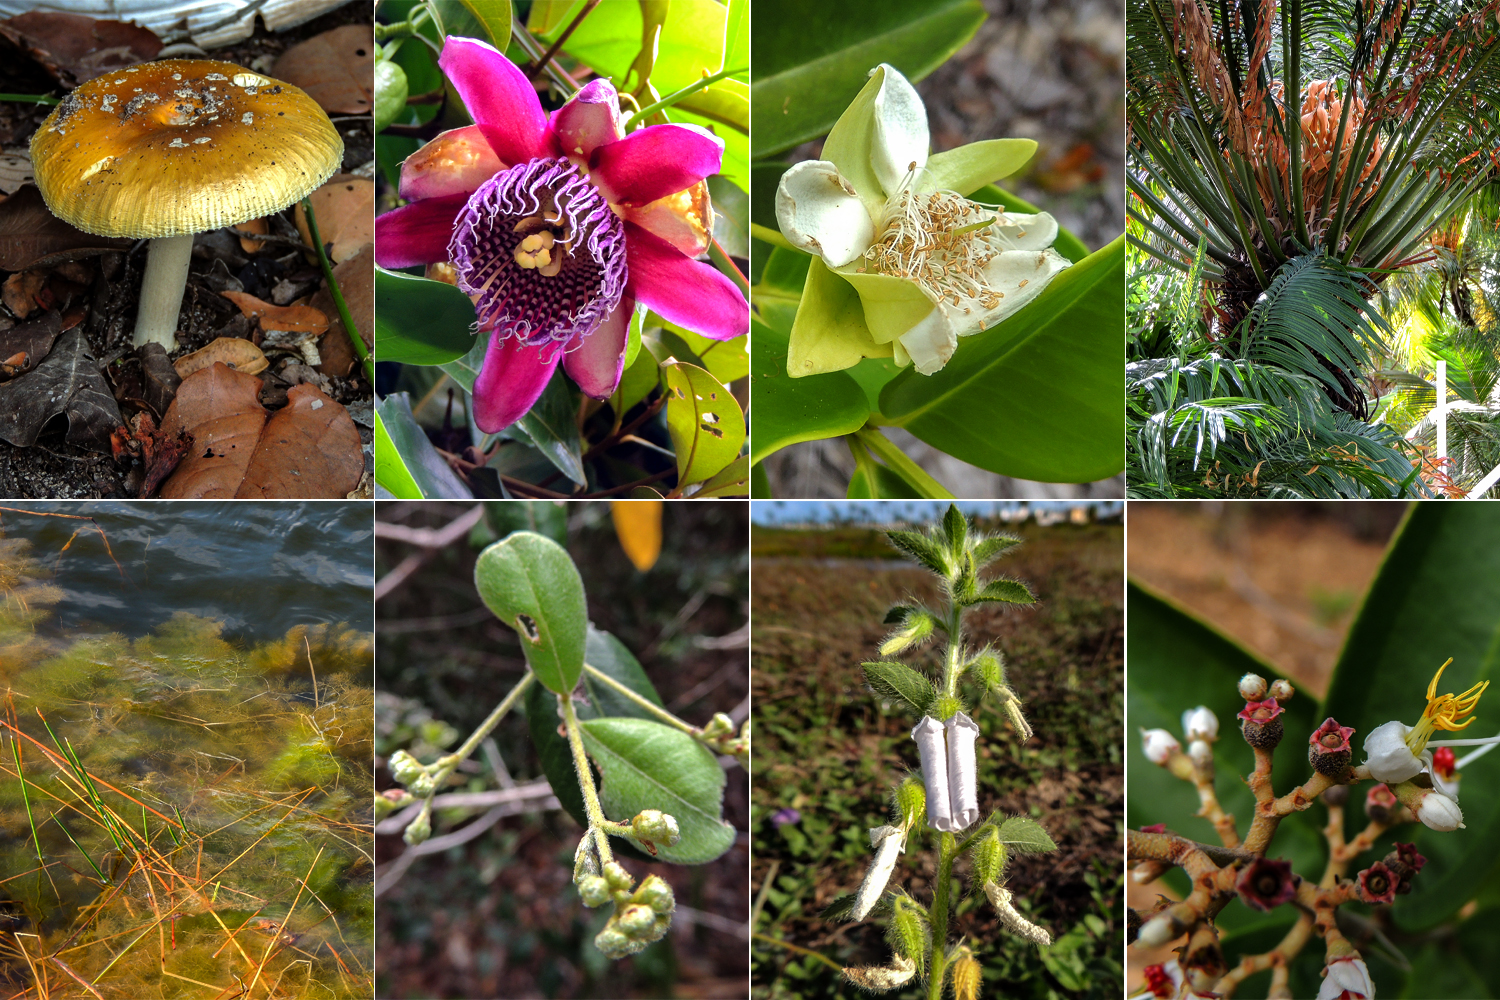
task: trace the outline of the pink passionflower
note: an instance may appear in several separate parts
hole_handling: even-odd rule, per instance
[[[474,299],[480,327],[493,332],[473,391],[475,423],[485,432],[499,431],[529,411],[559,363],[585,393],[600,400],[612,395],[621,377],[631,315],[639,301],[669,321],[714,339],[728,339],[748,331],[748,306],[736,286],[711,266],[693,259],[708,248],[712,215],[704,179],[720,170],[723,142],[704,129],[670,123],[623,133],[614,86],[595,79],[549,117],[530,82],[503,54],[480,40],[451,35],[438,62],[477,124],[443,133],[407,159],[402,167],[399,193],[409,204],[377,218],[376,262],[390,269],[451,261],[459,288]]]

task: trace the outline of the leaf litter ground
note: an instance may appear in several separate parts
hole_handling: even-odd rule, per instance
[[[146,246],[80,234],[51,217],[31,186],[26,146],[48,107],[0,102],[0,191],[11,196],[0,205],[0,269],[7,270],[0,323],[0,378],[10,378],[7,427],[0,443],[0,495],[11,497],[124,497],[149,495],[164,479],[170,496],[342,496],[357,489],[370,460],[371,390],[350,349],[319,267],[297,250],[306,243],[291,209],[272,217],[245,239],[227,229],[198,235],[180,321],[177,360],[214,345],[245,344],[266,364],[254,402],[216,415],[258,422],[270,433],[250,438],[268,449],[259,463],[220,464],[206,476],[193,460],[218,455],[213,427],[184,421],[194,441],[161,432],[182,377],[161,354],[137,354],[130,345]],[[361,95],[357,75],[371,80],[373,49],[354,38],[369,23],[367,10],[356,3],[275,35],[259,24],[253,37],[206,55],[275,75],[277,58],[302,42],[314,46],[294,54],[304,85],[326,103],[346,147],[338,187],[374,189],[366,174],[374,154],[367,90]],[[373,206],[329,201],[326,191],[315,200],[323,239],[344,262],[334,272],[362,334],[373,335],[373,273],[369,251],[359,254],[358,216],[373,216]],[[225,291],[247,294],[278,310],[298,301],[322,313],[330,327],[320,338],[275,332],[282,325],[246,313]],[[61,93],[58,82],[36,60],[18,53],[0,69],[0,89],[21,93]],[[62,56],[67,25],[53,25],[51,37],[29,43],[69,86],[81,71]],[[68,347],[67,364],[36,372],[52,360],[28,325],[40,320],[61,328],[49,351]],[[301,387],[320,404],[299,418],[292,391]],[[246,367],[242,347],[215,359]],[[182,459],[190,464],[181,484],[167,478]],[[285,409],[288,416],[273,427],[274,414]],[[153,53],[137,41],[138,56]]]

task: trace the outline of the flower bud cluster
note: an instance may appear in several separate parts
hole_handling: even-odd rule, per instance
[[[657,844],[668,846],[677,843],[680,838],[679,828],[675,818],[658,810],[648,809],[637,814],[630,823],[631,835],[642,844],[655,857]]]
[[[1205,706],[1200,706],[1183,713],[1182,720],[1183,731],[1189,742],[1189,756],[1198,768],[1205,769],[1211,766],[1213,757],[1212,744],[1217,740],[1219,725],[1217,718],[1213,712]]]
[[[607,958],[616,959],[635,953],[663,937],[670,926],[675,900],[670,885],[656,875],[649,875],[632,894],[628,891],[632,880],[629,875],[618,863],[610,862],[604,866],[604,875],[589,878],[602,878],[617,907],[614,913],[595,939],[595,945]],[[586,896],[584,886],[580,885],[580,894],[588,906],[590,897],[598,898],[598,886],[591,883]]]
[[[716,713],[707,725],[700,730],[697,737],[702,743],[716,752],[732,756],[743,765],[748,765],[750,749],[750,720],[747,718],[740,728],[739,735],[735,736],[733,720],[726,713]]]

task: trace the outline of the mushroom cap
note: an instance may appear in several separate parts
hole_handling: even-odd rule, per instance
[[[141,238],[180,236],[232,225],[279,211],[305,197],[330,177],[342,162],[343,143],[325,112],[301,90],[231,63],[208,60],[164,60],[111,71],[82,85],[66,96],[33,136],[30,147],[36,183],[50,211],[77,228],[96,235]]]

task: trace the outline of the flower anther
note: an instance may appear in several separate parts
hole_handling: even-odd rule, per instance
[[[1439,730],[1455,732],[1465,729],[1473,722],[1473,718],[1462,718],[1474,710],[1489,681],[1479,682],[1459,695],[1436,693],[1438,682],[1445,668],[1453,662],[1450,657],[1436,672],[1426,692],[1427,704],[1420,719],[1407,735],[1405,742],[1413,755],[1421,754],[1433,734]]]

